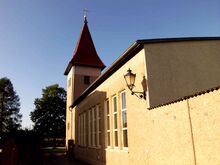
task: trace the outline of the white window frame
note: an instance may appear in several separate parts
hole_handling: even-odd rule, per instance
[[[126,95],[125,91],[123,91],[120,93],[121,101],[121,128],[122,128],[121,132],[122,136],[121,135],[122,139],[122,148],[126,150],[128,150],[128,146],[124,146],[124,132],[126,129],[127,133],[127,142],[128,140],[128,131],[127,126],[125,127],[123,127],[123,112],[126,112],[126,122],[127,120],[127,112],[126,99]],[[125,108],[123,108],[123,97],[122,96],[124,93],[125,103]]]
[[[96,118],[95,107],[93,107],[92,110],[92,141],[91,139],[92,143],[92,147],[96,147]]]
[[[106,133],[105,140],[106,138],[105,142],[106,140],[106,148],[110,148],[111,146],[111,118],[110,107],[110,103],[108,98],[105,102],[105,122],[106,128],[105,126]],[[108,141],[109,139],[109,143],[108,145]],[[108,127],[109,124],[109,129]],[[108,136],[109,133],[109,138]]]
[[[79,115],[78,122],[78,144],[81,145],[81,121],[80,118],[81,120],[81,115]]]
[[[86,112],[84,112],[83,115],[83,146],[86,146]]]
[[[80,116],[80,125],[81,131],[80,129],[81,134],[80,139],[80,145],[83,146],[84,146],[84,142],[83,139],[84,135],[83,124],[83,112]]]
[[[97,140],[96,145],[98,148],[101,147],[101,142],[100,144],[101,140],[100,138],[101,136],[101,125],[100,127],[101,120],[100,111],[101,113],[100,107],[99,103],[97,106],[96,104],[96,128],[97,126],[96,131]]]
[[[112,107],[113,111],[112,109],[113,123],[113,145],[115,149],[116,147],[116,150],[119,146],[119,138],[118,123],[118,115],[117,100],[117,96],[113,96],[112,99],[112,105],[113,109]],[[116,141],[115,137],[117,131],[117,147],[116,145]],[[115,128],[115,120],[117,120],[116,122],[117,124],[117,128]],[[116,115],[116,119],[115,117]]]
[[[88,137],[89,145],[88,143],[89,147],[92,147],[92,110],[91,108],[88,112],[89,116],[88,114],[89,118],[88,121],[89,119],[89,126],[88,124],[89,130]]]

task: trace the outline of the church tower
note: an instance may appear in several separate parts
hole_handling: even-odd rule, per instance
[[[67,77],[67,105],[66,122],[67,126],[66,131],[67,135],[66,139],[74,139],[74,122],[73,122],[75,117],[74,112],[72,112],[70,107],[73,103],[83,92],[86,88],[98,78],[105,66],[99,57],[97,53],[87,24],[88,24],[86,16],[84,16],[84,22],[82,30],[72,58],[69,63],[64,73]]]
[[[82,31],[75,49],[73,56],[68,65],[65,71],[64,75],[67,75],[67,85],[68,89],[71,88],[72,94],[72,100],[70,101],[74,102],[80,95],[101,73],[101,72],[105,67],[105,66],[99,57],[97,53],[91,36],[88,28],[86,15],[84,18],[84,23]]]

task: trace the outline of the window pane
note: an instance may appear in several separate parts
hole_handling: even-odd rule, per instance
[[[115,131],[115,145],[117,148],[118,144],[118,133],[119,132]]]
[[[122,101],[122,109],[125,109],[126,107],[126,100],[125,93],[124,91],[121,95],[122,99],[121,97]]]
[[[107,116],[107,130],[110,130],[110,116]]]
[[[97,146],[97,137],[95,133],[95,144],[93,145]]]
[[[101,132],[99,132],[99,138],[98,145],[101,145]]]
[[[96,119],[95,121],[94,119],[94,133],[98,132],[97,131]]]
[[[101,111],[102,113],[101,109],[101,106],[98,106],[98,116],[100,119],[101,116]]]
[[[80,127],[81,129],[80,122],[80,116],[79,114],[78,125],[79,125],[78,128],[78,142],[80,145]]]
[[[89,146],[91,146],[91,137],[90,139],[91,131],[91,118],[90,109],[88,112],[88,118],[89,122],[88,127],[89,127],[88,132],[88,138]]]
[[[101,118],[99,118],[99,131],[101,131]]]
[[[115,96],[113,100],[114,104],[114,112],[117,112],[117,101]]]
[[[128,147],[127,133],[127,130],[123,130],[123,143],[124,147]]]
[[[122,111],[122,120],[123,128],[126,128],[127,126],[127,116],[126,111]]]
[[[92,108],[90,111],[90,142],[92,143],[90,143],[92,147],[93,143],[93,138],[92,134],[93,132],[93,128],[92,115]]]
[[[84,84],[89,85],[90,83],[90,76],[84,76]]]
[[[117,129],[117,114],[114,114],[114,128]]]
[[[68,83],[68,87],[72,86],[71,85],[71,78],[69,78]]]
[[[96,113],[97,115],[96,111],[97,111],[95,107],[93,110],[93,117],[95,121],[96,119]]]
[[[107,132],[107,143],[109,147],[110,145],[110,132]]]
[[[67,128],[69,131],[70,127],[70,123],[68,122]]]
[[[109,101],[107,99],[107,106],[106,104],[107,108],[106,106],[107,110],[107,116],[109,113]]]

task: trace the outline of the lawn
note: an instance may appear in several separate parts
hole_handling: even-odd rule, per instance
[[[57,148],[51,147],[44,147],[46,148],[42,148],[42,151],[46,153],[55,152],[66,152],[66,147],[55,147]]]

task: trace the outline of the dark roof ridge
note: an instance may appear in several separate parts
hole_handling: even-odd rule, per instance
[[[165,38],[160,38],[144,39],[140,39],[135,42],[142,44],[140,43],[152,43],[167,42],[171,42],[186,41],[201,41],[205,40],[203,41],[208,40],[219,40],[220,38],[220,36],[208,36],[204,37],[181,37]]]

